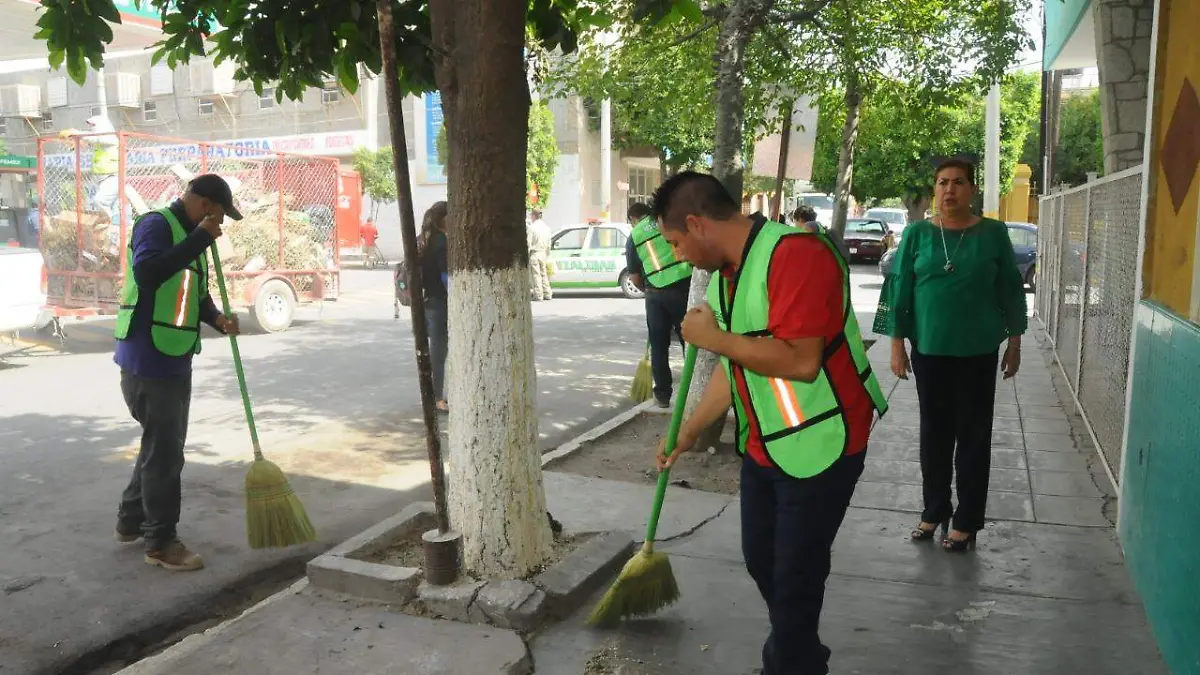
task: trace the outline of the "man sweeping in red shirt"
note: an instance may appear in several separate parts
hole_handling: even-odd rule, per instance
[[[664,236],[684,261],[718,274],[710,283],[707,304],[689,310],[682,326],[685,342],[718,354],[722,359],[692,417],[684,422],[674,451],[659,453],[659,469],[672,464],[696,443],[699,434],[734,407],[738,451],[744,455],[741,477],[742,548],[747,568],[767,604],[772,628],[762,654],[764,675],[826,675],[830,650],[819,640],[818,627],[833,543],[863,469],[868,436],[874,412],[886,412],[887,402],[870,368],[850,300],[849,269],[827,236],[744,214],[716,177],[687,171],[666,180],[654,196],[654,209]]]

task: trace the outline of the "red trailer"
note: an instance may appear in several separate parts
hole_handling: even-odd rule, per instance
[[[243,221],[227,220],[217,244],[233,303],[247,310],[260,329],[271,333],[289,328],[298,303],[336,300],[339,293],[340,254],[335,223],[339,202],[339,165],[336,159],[277,152],[250,144],[209,143],[122,132],[38,138],[39,245],[46,262],[48,305],[56,318],[116,313],[128,249],[128,238],[136,218],[147,211],[165,207],[181,195],[190,177],[205,173],[218,173],[231,184]],[[214,299],[220,298],[213,278],[211,285]],[[103,160],[115,154],[116,162]]]

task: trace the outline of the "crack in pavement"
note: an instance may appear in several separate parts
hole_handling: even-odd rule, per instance
[[[720,517],[735,501],[731,500],[724,504],[717,513],[703,520],[693,527],[680,533],[664,538],[655,540],[655,543],[666,543],[679,540],[695,534],[701,528]]]

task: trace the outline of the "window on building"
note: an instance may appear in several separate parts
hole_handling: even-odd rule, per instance
[[[262,94],[259,97],[259,110],[269,110],[276,107],[276,101],[275,99],[276,91],[274,87],[263,88]]]
[[[628,182],[629,186],[628,195],[628,203],[631,205],[639,202],[649,204],[652,200],[653,192],[658,182],[658,171],[640,167],[629,167]]]
[[[341,99],[341,89],[336,83],[326,83],[321,92],[321,102],[326,105],[338,103]]]
[[[169,95],[174,92],[174,71],[166,64],[159,64],[152,67],[150,71],[150,94],[153,96],[160,96]]]
[[[143,122],[152,122],[157,121],[157,105],[155,101],[149,100],[143,102]]]
[[[95,117],[101,115],[102,111],[100,106],[91,106],[89,109],[89,117]]]
[[[198,115],[202,117],[212,116],[214,113],[214,104],[212,100],[208,99],[202,99],[198,101]]]
[[[43,131],[54,131],[54,124],[53,113],[49,111],[45,111],[42,116],[41,127]]]

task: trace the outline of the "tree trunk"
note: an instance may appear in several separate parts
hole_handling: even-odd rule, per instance
[[[932,199],[932,195],[920,194],[907,194],[902,197],[902,202],[907,211],[908,222],[912,223],[924,219],[925,212],[930,206]]]
[[[835,191],[835,200],[832,221],[830,228],[838,238],[844,236],[850,198],[852,190],[854,153],[857,139],[861,101],[861,93],[857,79],[853,76],[847,80],[845,97],[846,109],[846,118],[843,129]]]
[[[731,3],[720,25],[714,60],[716,72],[716,112],[713,175],[719,179],[737,202],[741,202],[744,175],[742,152],[745,97],[744,86],[745,52],[747,44],[774,4],[774,0],[736,0]],[[717,362],[717,355],[707,351],[699,351],[685,413],[691,415],[708,385]],[[711,274],[697,269],[693,273],[689,298],[690,308],[704,303]],[[725,421],[723,417],[702,435],[696,447],[703,449],[714,446],[723,431]]]
[[[523,60],[525,0],[459,0],[431,3],[430,13],[436,44],[447,56],[437,64],[437,77],[447,121],[449,155],[457,159],[448,166],[450,299],[447,389],[451,414],[449,426],[450,469],[449,496],[452,525],[463,535],[463,568],[481,577],[520,578],[549,557],[553,540],[547,516],[537,440],[536,385],[524,212],[528,112],[530,103]]]

